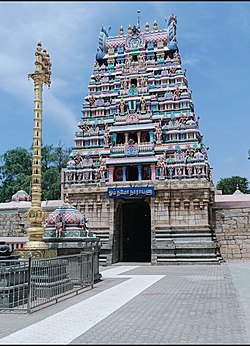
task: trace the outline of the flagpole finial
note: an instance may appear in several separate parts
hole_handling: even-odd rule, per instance
[[[140,26],[140,10],[139,9],[137,10],[138,20],[137,25]]]

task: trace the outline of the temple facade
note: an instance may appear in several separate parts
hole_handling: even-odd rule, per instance
[[[156,20],[151,29],[148,23],[142,29],[139,22],[125,32],[122,26],[118,36],[110,36],[110,28],[102,27],[98,39],[97,53],[82,110],[82,114],[75,137],[75,146],[72,150],[67,167],[62,173],[62,198],[67,195],[68,201],[88,216],[90,229],[101,239],[100,262],[108,264],[119,262],[149,262],[153,264],[180,263],[220,263],[220,258],[212,218],[212,205],[214,201],[214,189],[206,147],[199,129],[199,118],[196,114],[185,71],[181,63],[181,58],[176,38],[177,17],[171,14],[164,29],[159,29]]]

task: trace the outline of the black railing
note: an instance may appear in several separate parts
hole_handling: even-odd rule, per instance
[[[64,297],[71,294],[77,294],[82,292],[87,288],[93,288],[94,282],[94,251],[90,251],[74,255],[61,256],[54,258],[44,259],[12,260],[0,260],[0,313],[11,311],[20,311],[30,313],[39,307],[58,302]]]

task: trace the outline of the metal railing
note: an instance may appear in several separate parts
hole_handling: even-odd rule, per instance
[[[74,255],[61,256],[54,258],[44,259],[12,260],[0,260],[0,313],[7,312],[24,312],[31,313],[39,307],[56,303],[66,296],[82,293],[87,288],[93,288],[94,282],[94,252],[90,251]]]

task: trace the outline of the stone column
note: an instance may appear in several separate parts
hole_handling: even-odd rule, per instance
[[[123,176],[123,181],[126,181],[126,171],[127,167],[126,166],[122,166]]]
[[[109,169],[109,182],[113,182],[113,176],[114,170],[114,166],[110,166]]]
[[[128,132],[125,132],[125,144],[129,143],[128,142]]]
[[[137,133],[137,140],[138,146],[140,144],[141,140],[141,133],[139,130]]]
[[[138,165],[137,167],[138,171],[138,179],[139,181],[142,180],[142,165]]]
[[[117,133],[113,133],[112,136],[112,143],[115,147],[116,146],[117,138]]]
[[[151,172],[151,180],[155,180],[155,164],[151,164],[150,166]]]
[[[150,139],[150,143],[152,143],[153,145],[154,139],[154,134],[153,130],[151,130],[149,131]]]

